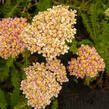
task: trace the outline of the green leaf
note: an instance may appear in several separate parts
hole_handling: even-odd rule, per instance
[[[78,45],[81,46],[81,44],[85,44],[86,45],[87,44],[91,46],[92,47],[94,45],[93,42],[89,41],[91,40],[85,39],[83,40],[78,42]]]
[[[58,100],[56,99],[53,103],[52,107],[50,108],[53,109],[58,109]]]
[[[17,103],[16,107],[15,105],[13,109],[32,109],[32,107],[31,106],[27,106],[27,99],[22,96],[21,96],[18,102]]]
[[[15,70],[14,66],[11,70],[11,80],[12,84],[14,87],[18,87],[20,83],[20,79],[19,74],[17,70],[16,68]]]
[[[30,52],[26,49],[25,48],[25,52],[22,53],[23,60],[24,64],[23,66],[24,68],[29,66],[27,65],[30,65],[29,59],[28,59],[30,55]]]
[[[76,45],[72,44],[72,45],[69,50],[75,54],[76,54],[76,53],[78,50]]]
[[[38,4],[37,5],[38,10],[39,8],[39,11],[43,11],[51,7],[51,0],[39,0]]]
[[[69,41],[65,40],[65,44],[69,47],[69,50],[75,54],[76,54],[77,50],[78,50],[77,47],[77,41],[74,39],[72,39],[72,42],[67,42]]]
[[[78,80],[73,78],[73,81],[76,83],[78,83]]]
[[[14,6],[13,5],[11,9],[9,6],[10,11],[4,16],[6,17],[13,17],[13,15],[15,11],[19,5],[21,1],[22,0],[17,0],[15,5]],[[9,0],[9,1],[10,1],[11,0]],[[8,3],[8,2],[7,1],[7,3]]]
[[[13,66],[14,59],[10,57],[9,57],[7,61],[6,65],[9,67]]]
[[[72,51],[75,55],[78,50],[77,45],[77,41],[74,39],[72,39],[71,48],[70,46],[70,51]]]
[[[9,68],[5,65],[1,67],[0,68],[0,82],[2,82],[6,80],[8,78],[9,74]]]
[[[3,109],[7,109],[7,102],[6,101],[4,92],[0,89],[0,108]]]
[[[12,108],[18,103],[20,94],[20,87],[16,87],[16,89],[15,87],[13,91],[10,95],[12,96],[10,96],[11,98],[11,104],[10,104]]]
[[[81,13],[82,20],[87,30],[91,37],[92,35],[93,37],[93,33],[90,23],[90,21],[87,14],[83,13]]]
[[[85,76],[85,85],[89,86],[92,81],[96,80],[96,77],[91,77],[87,76],[86,78]]]

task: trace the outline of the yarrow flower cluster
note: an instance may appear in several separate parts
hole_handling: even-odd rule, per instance
[[[41,109],[46,107],[46,105],[50,104],[52,96],[53,97],[58,97],[58,95],[62,87],[57,81],[58,79],[58,81],[62,83],[63,82],[68,81],[68,80],[65,74],[65,68],[61,63],[61,66],[58,60],[54,60],[53,64],[48,63],[47,65],[44,65],[44,63],[38,64],[40,63],[33,63],[33,66],[29,66],[29,67],[24,69],[25,73],[26,71],[27,79],[22,81],[21,84],[21,90],[23,90],[23,94],[26,94],[26,98],[28,99],[28,105],[30,105],[36,109]],[[56,67],[56,66],[57,63],[57,66],[60,65],[58,66],[60,67]],[[60,71],[59,73],[55,73],[59,71]],[[49,64],[49,69],[48,67]],[[56,71],[55,68],[57,69]],[[56,79],[57,77],[57,80]]]
[[[75,15],[76,17],[76,11],[69,10],[69,8],[68,6],[64,6],[58,5],[60,6],[52,6],[54,7],[46,10],[48,11],[40,12],[33,18],[33,20],[32,24],[28,26],[22,34],[23,38],[23,41],[28,45],[28,49],[33,53],[35,52],[42,53],[44,57],[51,59],[55,57],[65,53],[68,52],[68,48],[65,44],[65,40],[70,41],[72,41],[72,38],[74,38],[74,34],[76,33],[76,28],[75,30],[74,25],[76,22]]]
[[[66,75],[66,70],[64,65],[60,63],[60,60],[59,60],[55,58],[56,59],[50,60],[48,60],[47,63],[46,67],[55,74],[57,81],[61,83],[62,85],[63,82],[67,82],[68,80],[67,76]]]
[[[108,16],[109,16],[109,9],[108,7],[105,11],[105,15]]]
[[[83,78],[86,76],[93,77],[97,76],[98,72],[100,71],[104,71],[105,66],[105,62],[104,64],[103,60],[96,51],[96,50],[93,46],[92,48],[87,45],[82,45],[78,50],[77,54],[79,55],[77,58],[77,59],[72,58],[70,62],[69,63],[68,69],[70,73],[70,75],[75,75],[78,79],[78,77]]]
[[[13,58],[19,54],[19,53],[23,52],[25,47],[25,42],[24,44],[23,40],[21,36],[21,33],[28,24],[26,19],[21,17],[22,18],[3,18],[1,22],[0,20],[0,57],[5,58],[3,59],[7,59],[11,56]]]

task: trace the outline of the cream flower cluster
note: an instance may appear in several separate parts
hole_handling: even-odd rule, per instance
[[[23,94],[26,94],[26,98],[28,99],[28,105],[30,105],[36,109],[41,109],[46,107],[46,105],[50,104],[51,100],[49,100],[53,97],[57,97],[62,87],[56,80],[55,78],[55,74],[53,73],[49,70],[48,70],[44,64],[45,63],[38,64],[40,63],[35,63],[37,64],[33,64],[33,66],[29,66],[29,67],[24,69],[26,73],[27,77],[27,79],[23,80],[21,83],[21,90],[23,90]]]
[[[21,36],[21,33],[28,24],[26,19],[21,17],[22,18],[3,18],[1,22],[0,20],[0,57],[5,58],[3,59],[7,59],[11,56],[13,58],[19,54],[19,53],[23,52],[25,47],[25,42],[24,44],[23,40]]]
[[[108,16],[109,16],[109,9],[108,7],[105,11],[105,15]]]
[[[86,76],[94,77],[97,76],[98,72],[100,71],[104,71],[105,66],[105,62],[104,64],[103,60],[96,51],[96,49],[94,47],[92,48],[87,45],[82,45],[79,49],[77,54],[79,55],[77,58],[77,59],[72,58],[70,62],[69,63],[68,69],[70,73],[70,75],[75,75],[78,79],[78,77],[83,78]]]
[[[60,82],[61,85],[63,82],[67,82],[68,80],[68,79],[66,75],[66,70],[64,65],[60,63],[60,60],[59,60],[55,58],[56,59],[50,60],[48,60],[47,63],[46,67],[55,74],[57,81]]]
[[[46,11],[42,12],[39,12],[33,19],[32,24],[27,27],[23,32],[22,34],[23,40],[28,46],[28,48],[31,52],[32,53],[36,52],[41,53],[42,53],[44,57],[51,59],[55,57],[65,53],[68,52],[68,48],[65,44],[65,40],[70,41],[72,41],[72,37],[73,39],[76,32],[76,28],[75,30],[74,25],[76,22],[75,15],[76,17],[76,11],[69,10],[69,8],[68,6],[64,6],[58,5],[60,6],[53,6],[52,10],[51,8]]]

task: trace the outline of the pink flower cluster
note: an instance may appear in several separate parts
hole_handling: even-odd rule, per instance
[[[77,54],[79,55],[77,58],[77,59],[72,58],[70,62],[69,63],[68,69],[70,73],[70,75],[75,75],[78,79],[78,77],[83,78],[86,76],[94,77],[97,76],[98,72],[100,71],[104,71],[105,66],[105,62],[104,64],[103,60],[96,51],[96,50],[93,46],[92,48],[87,45],[82,45],[78,50]]]
[[[26,73],[27,77],[27,79],[23,80],[21,83],[21,90],[23,90],[23,94],[26,94],[26,98],[28,99],[28,105],[30,105],[36,109],[41,109],[46,107],[46,105],[50,104],[52,96],[53,97],[58,97],[58,95],[62,87],[61,85],[63,81],[64,82],[68,81],[67,76],[66,78],[65,68],[61,63],[60,65],[60,61],[56,59],[52,62],[53,61],[48,61],[47,65],[44,65],[44,63],[38,64],[40,63],[33,63],[33,66],[29,66],[29,67],[24,69]],[[57,83],[60,82],[61,84]]]
[[[64,65],[60,63],[60,60],[59,60],[55,58],[56,59],[50,60],[48,60],[47,63],[46,67],[54,73],[58,82],[60,82],[62,85],[63,82],[67,82],[68,80],[67,76],[66,75],[66,70]]]
[[[22,18],[3,18],[1,22],[0,20],[0,57],[5,58],[3,59],[7,59],[11,56],[13,58],[19,54],[19,53],[24,52],[25,45],[23,41],[23,38],[21,37],[21,33],[28,24],[26,19],[21,17]]]

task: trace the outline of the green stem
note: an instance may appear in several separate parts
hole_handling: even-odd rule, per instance
[[[50,108],[53,109],[58,109],[58,100],[56,99],[53,103],[52,107]]]

